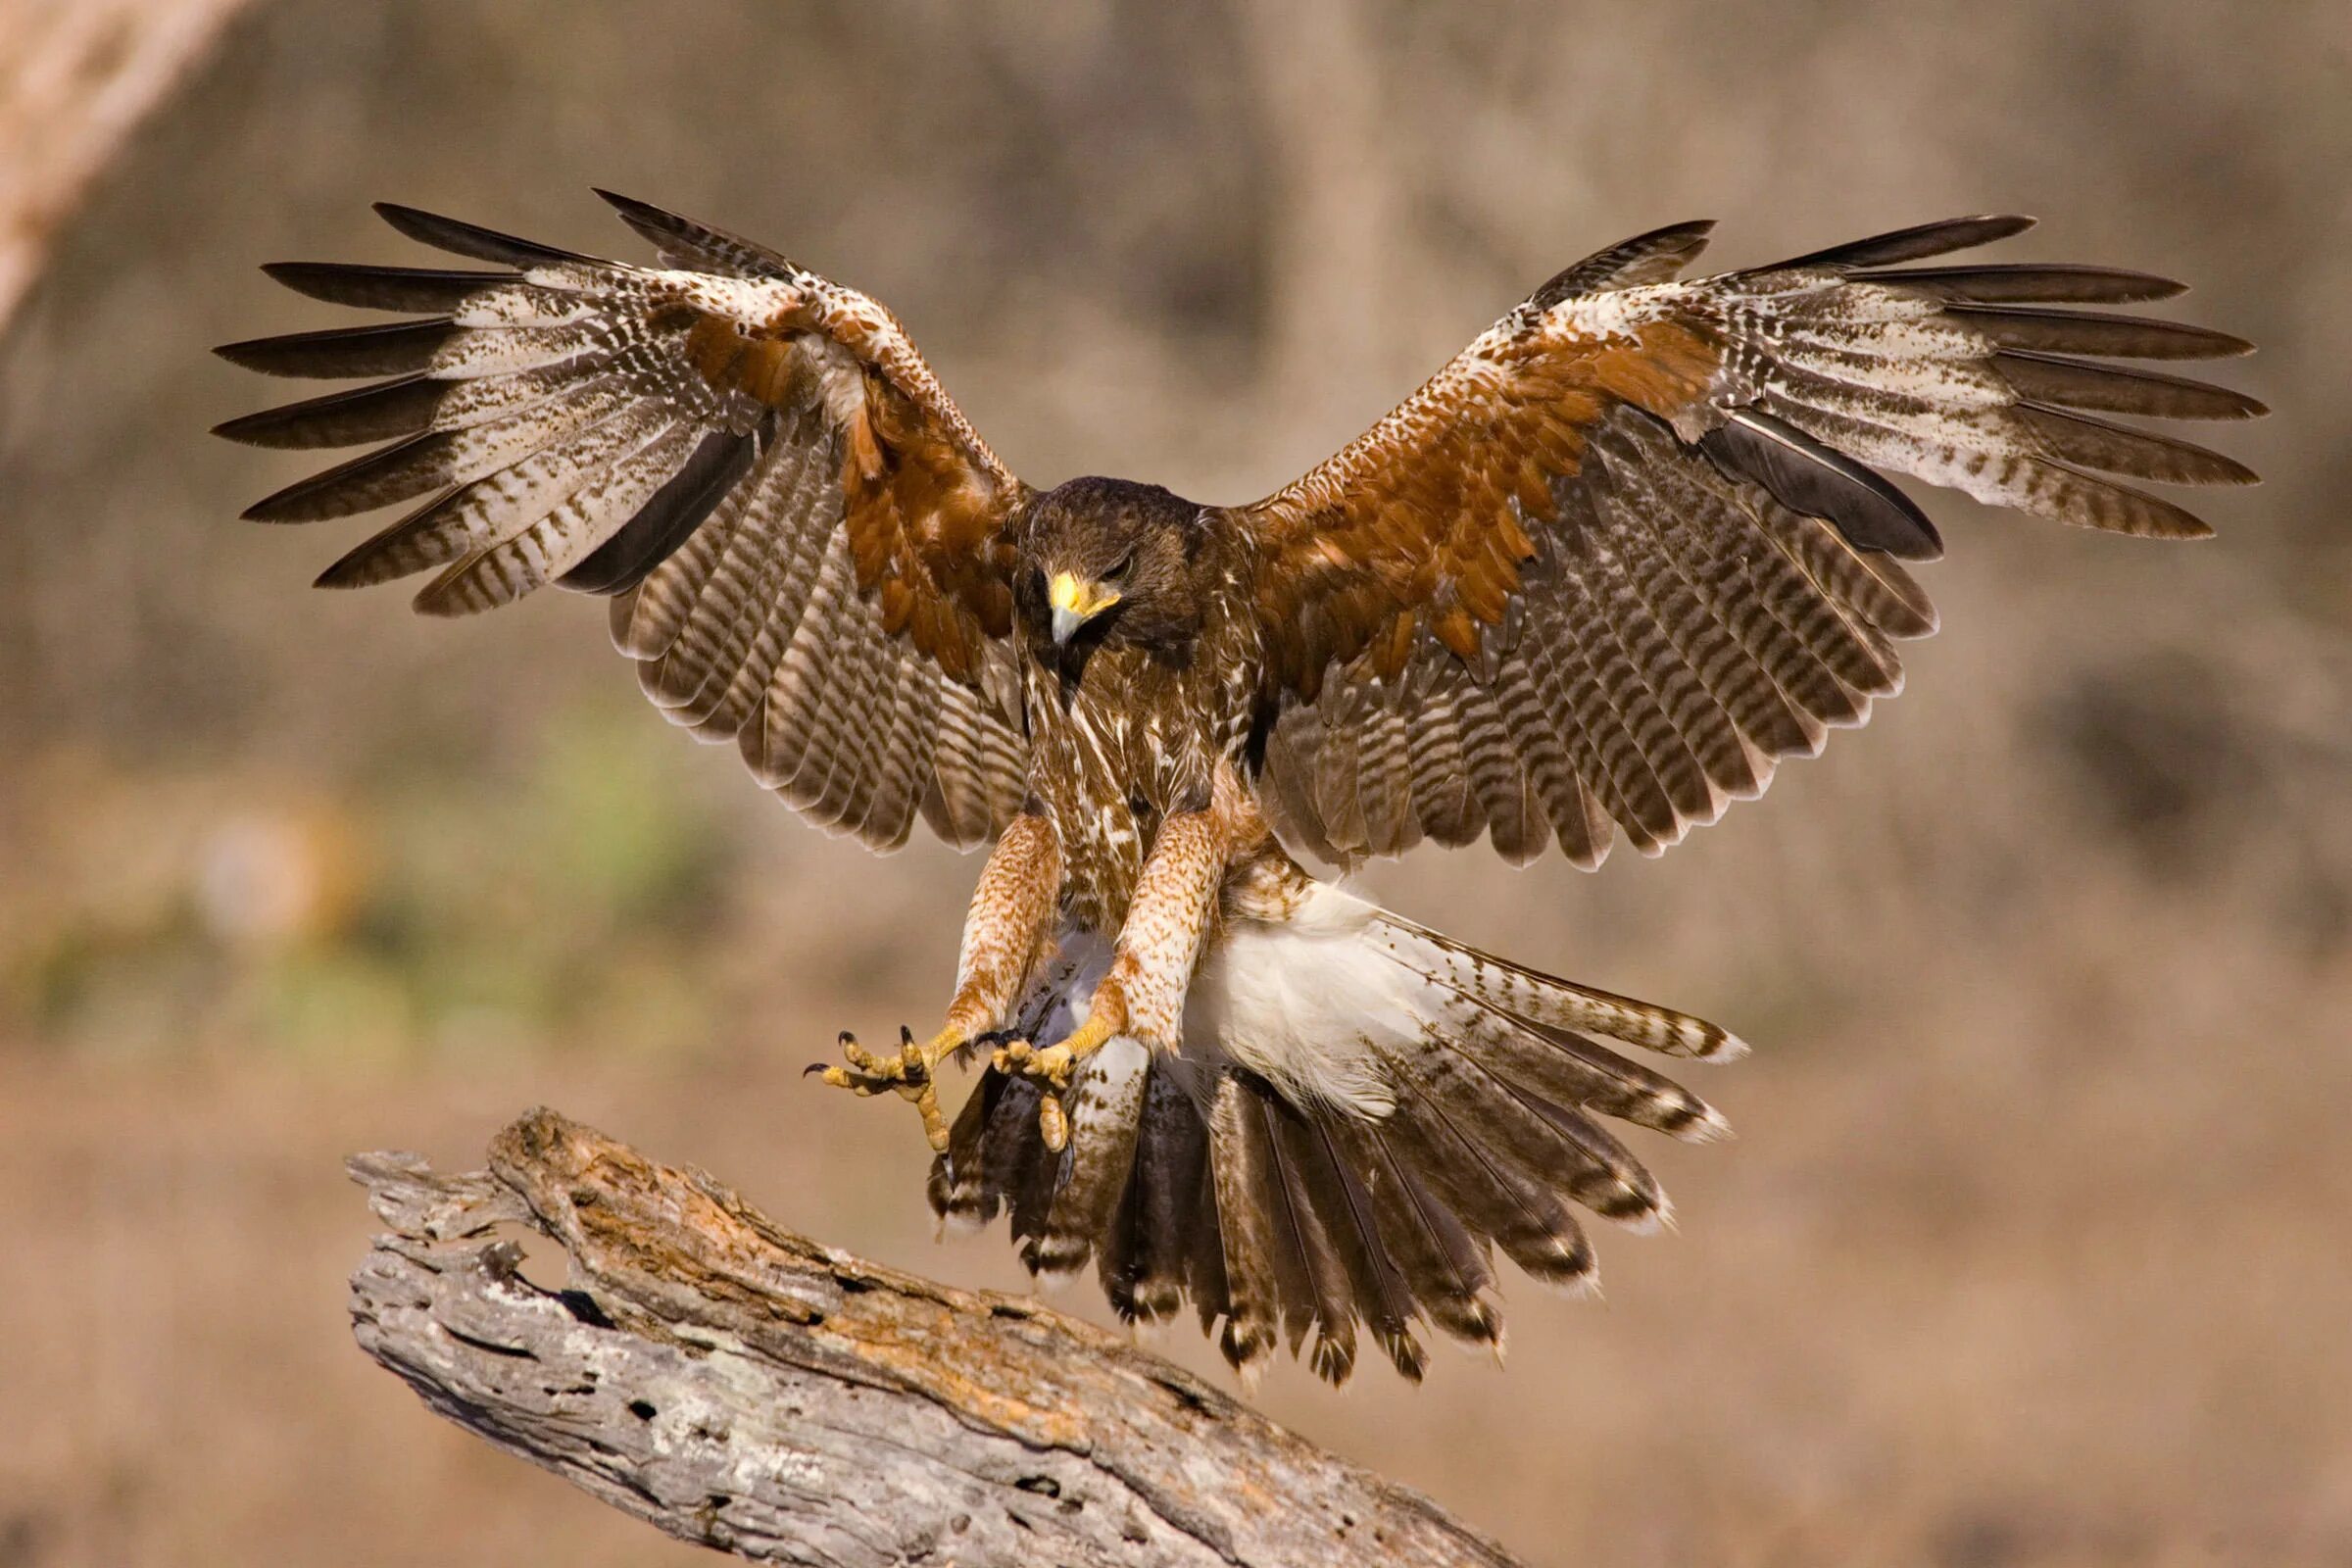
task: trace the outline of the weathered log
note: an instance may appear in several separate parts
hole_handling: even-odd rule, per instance
[[[1317,1448],[1162,1358],[1030,1299],[955,1289],[864,1261],[784,1231],[702,1172],[667,1167],[544,1108],[525,1114],[492,1141],[487,1171],[446,1177],[407,1153],[356,1155],[349,1167],[388,1228],[351,1279],[360,1345],[452,1421],[677,1537],[759,1560],[801,1564],[1299,1565],[1347,1562],[1504,1567],[1513,1559],[1421,1496]],[[547,1290],[522,1277],[520,1246],[491,1233],[502,1226],[542,1232],[569,1254],[568,1288]]]

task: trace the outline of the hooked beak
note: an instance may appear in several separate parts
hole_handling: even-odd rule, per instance
[[[1051,635],[1055,645],[1066,646],[1085,623],[1120,601],[1119,593],[1099,583],[1081,581],[1073,573],[1061,572],[1054,575],[1048,586],[1051,611]]]

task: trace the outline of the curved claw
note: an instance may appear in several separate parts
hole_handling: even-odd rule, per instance
[[[931,1069],[937,1060],[961,1043],[948,1030],[930,1047],[922,1046],[903,1025],[900,1049],[894,1055],[877,1055],[864,1050],[848,1030],[841,1033],[838,1044],[849,1066],[814,1064],[809,1070],[830,1086],[847,1089],[863,1099],[889,1091],[914,1103],[921,1118],[926,1137],[935,1152],[946,1152],[950,1131],[938,1104],[936,1082]]]
[[[1067,1114],[1058,1094],[1049,1093],[1041,1096],[1039,1110],[1039,1127],[1041,1140],[1050,1152],[1059,1153],[1067,1145],[1069,1134],[1069,1124]]]
[[[1082,1049],[1074,1049],[1069,1040],[1041,1048],[1022,1038],[1008,1041],[995,1051],[991,1061],[996,1070],[1008,1076],[1023,1075],[1038,1079],[1040,1086],[1039,1127],[1041,1139],[1050,1152],[1058,1152],[1067,1145],[1071,1125],[1061,1099],[1070,1088],[1079,1065],[1091,1048],[1084,1048],[1083,1032],[1070,1038],[1079,1041]]]
[[[866,1075],[879,1075],[883,1070],[882,1063],[862,1049],[853,1033],[845,1030],[838,1035],[838,1047],[854,1068]]]

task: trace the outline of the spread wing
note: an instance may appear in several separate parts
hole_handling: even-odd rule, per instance
[[[1259,546],[1256,606],[1268,641],[1268,680],[1286,706],[1266,745],[1260,790],[1279,824],[1316,854],[1339,860],[1488,836],[1506,858],[1532,859],[1554,839],[1577,863],[1597,864],[1617,828],[1651,854],[1767,786],[1778,758],[1817,752],[1829,727],[1856,724],[1902,680],[1895,643],[1934,630],[1934,611],[1902,564],[1940,554],[1936,529],[1880,468],[1953,487],[1995,505],[2117,532],[2183,539],[2210,531],[2192,514],[2117,477],[2189,484],[2250,482],[2251,472],[2217,453],[2104,416],[2232,419],[2265,412],[2242,394],[2101,360],[2204,358],[2245,352],[2242,340],[2189,326],[2081,308],[2170,297],[2180,285],[2135,272],[2067,266],[1904,266],[2019,232],[2031,220],[1977,217],[1903,230],[1755,270],[1676,282],[1709,225],[1667,228],[1601,253],[1540,289],[1349,447],[1282,491],[1234,514]]]
[[[969,426],[888,311],[763,249],[623,198],[606,196],[662,253],[660,269],[597,260],[400,207],[377,209],[404,235],[499,269],[462,271],[292,263],[268,270],[290,288],[333,303],[420,315],[421,319],[256,340],[219,351],[235,364],[273,374],[380,380],[227,422],[219,433],[273,448],[390,444],[270,496],[244,514],[261,521],[307,522],[420,500],[421,504],[329,567],[320,584],[353,587],[434,570],[415,604],[424,613],[465,614],[505,604],[546,583],[612,597],[611,632],[661,710],[707,741],[735,740],[758,778],[819,823],[886,849],[904,843],[917,814],[959,847],[992,839],[1022,801],[1026,761],[1011,679],[1008,518],[1027,493]]]

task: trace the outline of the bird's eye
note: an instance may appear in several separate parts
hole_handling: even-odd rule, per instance
[[[1115,585],[1123,582],[1127,577],[1134,561],[1134,554],[1131,550],[1102,575],[1101,581],[1108,585]]]

